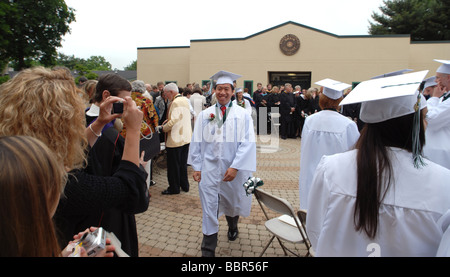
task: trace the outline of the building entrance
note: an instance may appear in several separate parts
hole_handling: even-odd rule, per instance
[[[291,83],[294,89],[296,85],[300,85],[302,89],[309,89],[311,86],[311,72],[268,72],[269,76],[268,77],[269,82],[273,85],[280,86],[285,84],[286,83]]]

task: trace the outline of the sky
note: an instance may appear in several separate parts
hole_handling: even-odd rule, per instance
[[[68,6],[75,9],[75,15],[76,21],[70,24],[71,32],[63,37],[62,47],[58,48],[58,52],[68,55],[86,59],[92,56],[102,56],[112,64],[112,68],[122,70],[137,58],[137,47],[190,46],[190,40],[201,39],[243,38],[286,22],[291,21],[337,35],[367,35],[372,12],[380,13],[379,7],[383,5],[383,0],[229,0],[225,1],[207,0],[100,0],[65,0]]]

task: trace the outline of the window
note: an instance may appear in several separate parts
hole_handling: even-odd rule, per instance
[[[248,89],[248,93],[253,97],[253,81],[249,80],[244,80],[244,91],[246,87]]]

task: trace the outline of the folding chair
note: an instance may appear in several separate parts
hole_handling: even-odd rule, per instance
[[[282,241],[287,241],[294,244],[298,243],[305,244],[307,251],[305,257],[310,256],[311,245],[308,238],[305,230],[298,216],[294,211],[290,203],[285,199],[277,197],[258,188],[255,188],[254,194],[267,220],[265,224],[266,229],[272,234],[272,236],[260,255],[260,258],[264,253],[272,242],[274,238],[277,238],[286,256],[288,256],[287,251],[296,256],[300,257],[300,255],[285,247]],[[264,206],[271,210],[283,215],[276,217],[270,218]]]

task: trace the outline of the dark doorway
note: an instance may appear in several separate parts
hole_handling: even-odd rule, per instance
[[[283,84],[288,83],[292,84],[292,85],[294,89],[296,85],[300,85],[302,89],[309,89],[311,86],[311,72],[269,72],[269,81],[272,85],[276,86],[285,85]]]

